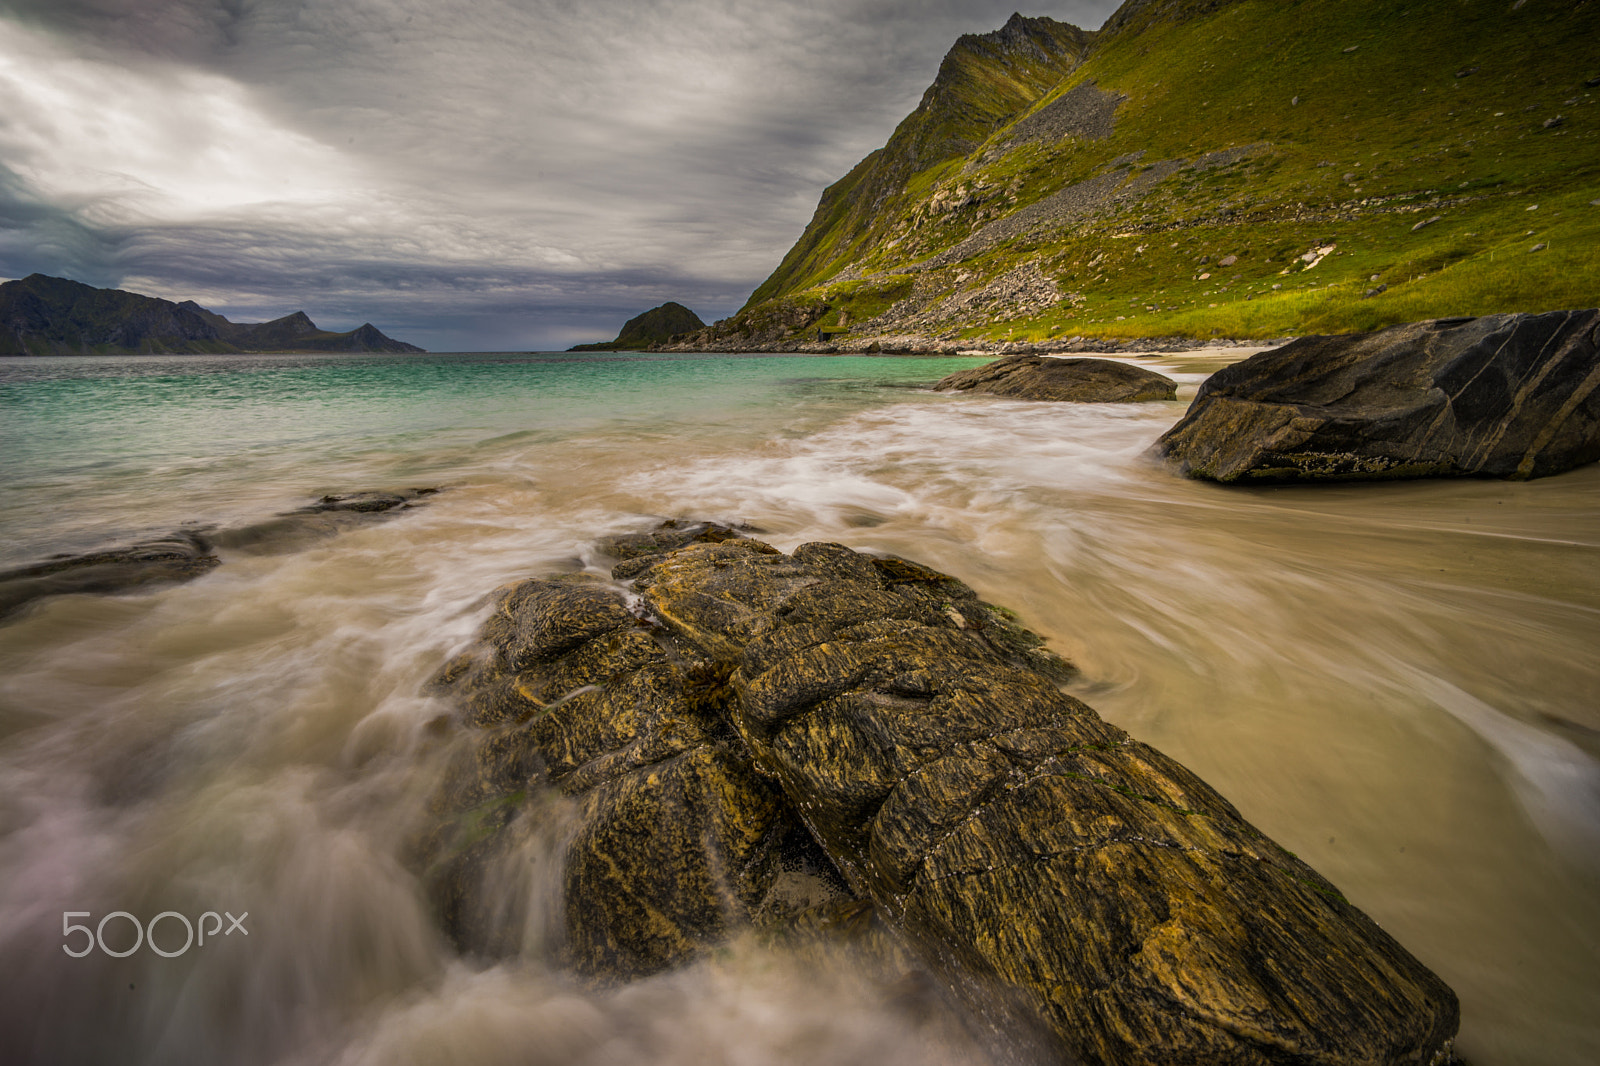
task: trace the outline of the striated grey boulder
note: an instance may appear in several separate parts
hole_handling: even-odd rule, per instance
[[[1600,458],[1600,310],[1585,310],[1433,320],[1357,335],[1307,337],[1223,369],[1205,382],[1184,418],[1158,441],[1153,450],[1184,475],[1224,482],[1281,482],[1466,476],[1526,479],[1558,473]]]
[[[935,384],[935,389],[978,392],[1032,400],[1105,403],[1175,399],[1176,382],[1159,374],[1127,363],[1091,358],[1060,358],[1035,355],[1016,355],[948,376]]]

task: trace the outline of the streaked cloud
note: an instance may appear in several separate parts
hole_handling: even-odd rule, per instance
[[[611,335],[624,317],[673,298],[712,318],[731,313],[775,265],[810,217],[822,188],[882,141],[914,104],[957,35],[999,27],[1012,6],[972,0],[918,3],[778,0],[593,0],[585,5],[510,0],[0,0],[0,276],[49,272],[206,304],[242,320],[304,309],[329,329],[367,321],[431,348],[542,347]],[[1032,13],[1097,26],[1116,4],[1087,0]]]

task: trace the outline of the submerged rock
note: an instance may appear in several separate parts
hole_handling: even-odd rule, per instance
[[[836,544],[805,544],[787,556],[760,542],[727,536],[640,555],[618,566],[631,588],[584,577],[526,582],[505,591],[479,645],[440,675],[484,733],[439,799],[442,829],[429,842],[430,882],[448,928],[465,946],[494,950],[496,841],[527,797],[550,785],[581,805],[563,858],[564,956],[584,973],[616,979],[688,961],[742,924],[771,922],[784,876],[800,869],[876,915],[1011,1053],[1089,1063],[1427,1063],[1446,1054],[1459,1017],[1453,993],[1313,870],[1264,836],[1188,770],[1105,722],[1055,683],[1070,668],[1009,617],[956,579],[903,559],[868,556]]]
[[[1154,450],[1184,475],[1226,482],[1266,482],[1468,476],[1526,479],[1558,473],[1600,458],[1600,311],[1589,310],[1435,320],[1356,335],[1307,337],[1220,370],[1205,382],[1184,418],[1158,441]]]
[[[262,552],[290,550],[308,540],[330,535],[372,516],[411,506],[418,500],[441,490],[424,488],[391,493],[368,492],[325,496],[312,505],[259,522],[222,529],[187,529],[124,547],[77,555],[63,554],[35,564],[0,572],[0,619],[41,598],[72,593],[112,594],[150,585],[189,581],[222,564],[215,552],[218,548]]]
[[[1137,402],[1175,399],[1176,383],[1169,378],[1138,366],[1111,360],[1084,358],[1063,358],[1035,355],[1016,355],[947,376],[933,387],[937,390],[971,391],[1034,400],[1104,403]]]
[[[416,500],[437,494],[440,490],[436,488],[419,488],[390,493],[369,491],[347,494],[326,494],[313,504],[289,513],[294,514],[315,514],[337,512],[379,513],[412,505]]]
[[[257,555],[283,554],[295,551],[358,526],[386,520],[414,507],[443,490],[436,488],[414,488],[391,492],[370,491],[324,495],[311,504],[259,521],[208,532],[209,539],[216,547]]]
[[[207,540],[197,533],[181,532],[122,548],[77,555],[63,555],[32,565],[0,572],[0,619],[39,598],[70,593],[113,593],[147,585],[185,581],[200,576],[220,564]]]

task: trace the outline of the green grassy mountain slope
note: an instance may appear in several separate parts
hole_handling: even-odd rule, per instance
[[[1048,18],[1029,19],[1015,14],[1000,30],[984,35],[963,35],[946,55],[936,77],[913,112],[896,129],[885,148],[869,155],[838,183],[826,189],[811,224],[771,277],[752,295],[752,304],[832,276],[847,262],[866,251],[878,233],[873,221],[884,212],[900,209],[923,193],[913,179],[945,163],[963,158],[986,139],[1000,123],[1040,97],[1080,63],[1094,35]]]
[[[348,352],[420,353],[424,349],[388,338],[369,323],[347,333],[321,330],[302,311],[265,323],[235,323],[190,301],[179,303],[114,289],[100,289],[66,279],[37,274],[0,285],[0,356],[141,353]]]
[[[953,341],[1186,336],[1263,337],[1358,330],[1430,317],[1596,305],[1600,293],[1600,1],[1578,0],[1129,0],[1089,42],[1087,56],[978,139],[941,157],[908,152],[902,132],[829,191],[801,241],[739,314],[694,338],[705,346],[790,346],[836,333],[832,342],[901,335]],[[886,175],[869,209],[844,210],[870,175]],[[976,82],[994,60],[972,53],[967,77]]]

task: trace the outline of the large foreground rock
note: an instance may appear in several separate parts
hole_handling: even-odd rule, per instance
[[[935,389],[978,392],[1032,400],[1099,403],[1138,402],[1175,399],[1176,382],[1162,375],[1128,363],[1090,358],[1063,358],[1035,355],[1016,355],[947,376],[935,385]]]
[[[1107,723],[1056,685],[1068,668],[1006,614],[954,579],[905,560],[862,555],[836,544],[803,544],[790,555],[716,531],[680,547],[682,529],[626,545],[640,554],[613,570],[630,590],[585,577],[527,582],[506,590],[481,642],[441,676],[485,731],[439,800],[445,828],[430,842],[433,892],[457,941],[493,949],[495,843],[539,788],[553,786],[580,806],[563,862],[566,958],[591,975],[631,976],[690,959],[738,926],[796,912],[776,896],[799,875],[834,884],[838,896],[867,905],[976,1017],[995,1043],[1022,1058],[1101,1064],[1424,1063],[1443,1060],[1458,1020],[1453,993],[1316,872],[1263,835],[1191,772]]]
[[[1204,383],[1185,417],[1156,443],[1155,451],[1187,476],[1227,482],[1267,482],[1465,476],[1523,479],[1551,475],[1600,458],[1600,311],[1586,310],[1428,321],[1359,335],[1307,337],[1225,368]]]

